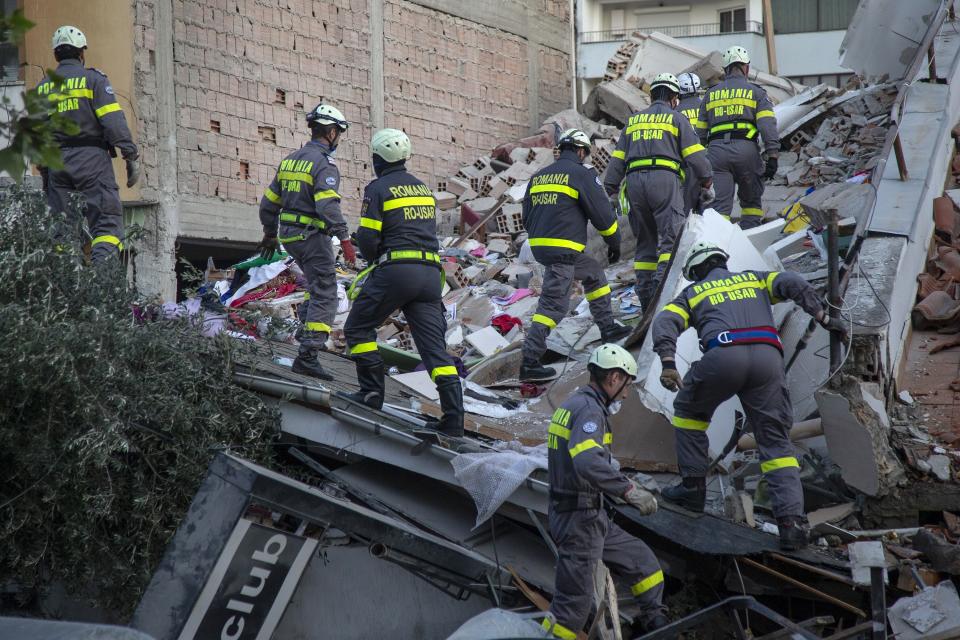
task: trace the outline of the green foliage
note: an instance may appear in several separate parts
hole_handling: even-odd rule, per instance
[[[24,106],[21,110],[5,95],[0,103],[0,136],[9,142],[8,146],[0,150],[0,171],[5,171],[17,181],[21,179],[29,163],[51,168],[63,167],[60,151],[53,134],[58,131],[72,136],[80,132],[78,126],[67,117],[50,109],[50,103],[46,96],[41,96],[29,89],[24,95]],[[35,25],[25,18],[21,10],[16,10],[9,17],[0,13],[0,43],[20,44],[26,32]],[[49,70],[47,74],[56,79],[58,78]]]
[[[236,359],[255,357],[257,345],[224,337],[206,338],[187,320],[143,322],[135,321],[135,292],[128,289],[119,265],[87,266],[79,249],[52,250],[56,244],[40,193],[0,192],[0,449],[0,582],[12,578],[28,598],[53,582],[63,582],[72,594],[84,594],[94,605],[126,615],[133,609],[187,508],[216,448],[228,447],[246,458],[268,463],[279,416],[257,396],[235,386],[230,379]],[[61,234],[66,218],[58,221]]]

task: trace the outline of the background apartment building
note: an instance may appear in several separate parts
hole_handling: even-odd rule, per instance
[[[133,266],[139,286],[169,299],[175,294],[174,271],[178,256],[200,261],[213,254],[227,260],[246,255],[261,235],[256,206],[280,159],[307,140],[304,113],[322,99],[340,107],[352,124],[337,152],[344,212],[355,225],[364,184],[373,176],[368,145],[373,130],[386,125],[404,129],[414,142],[411,169],[431,185],[501,142],[529,134],[551,114],[573,105],[573,39],[571,0],[17,0],[0,0],[7,11],[19,5],[36,25],[23,47],[8,49],[0,60],[9,80],[36,86],[45,68],[55,66],[49,40],[57,25],[72,24],[84,31],[89,41],[88,64],[108,73],[141,150],[144,177],[138,187],[121,191],[129,217],[149,231],[136,245]]]
[[[735,45],[744,46],[750,51],[754,67],[769,72],[764,32],[763,0],[580,0],[577,4],[577,71],[582,98],[602,78],[607,61],[633,31],[649,32],[658,31],[682,41],[685,45],[705,53]],[[778,74],[808,84],[827,83],[840,87],[851,73],[840,65],[838,51],[858,0],[770,0]]]

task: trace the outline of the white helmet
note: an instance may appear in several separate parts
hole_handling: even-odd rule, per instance
[[[52,49],[54,50],[63,45],[68,45],[80,49],[85,49],[87,46],[87,41],[85,35],[76,27],[66,25],[58,28],[53,35],[52,40]]]
[[[725,69],[730,65],[734,63],[739,63],[750,64],[750,59],[748,51],[744,47],[738,46],[732,46],[723,53],[722,60],[722,64]]]
[[[349,125],[342,113],[334,107],[327,104],[320,103],[314,109],[307,113],[306,120],[309,126],[320,125],[322,126],[334,124],[342,131],[346,131]]]
[[[556,146],[559,148],[563,146],[572,146],[576,148],[583,148],[589,153],[591,150],[591,142],[589,136],[581,130],[572,128],[563,132],[557,141]]]
[[[670,73],[659,73],[654,79],[651,85],[651,91],[660,86],[666,87],[671,91],[678,94],[680,93],[680,86],[677,77]]]
[[[588,364],[604,370],[615,369],[623,370],[626,374],[636,379],[638,370],[636,359],[625,349],[617,345],[607,343],[600,346],[594,350],[589,359]]]
[[[385,161],[389,163],[397,162],[408,159],[411,154],[411,144],[407,135],[401,130],[389,128],[385,128],[377,131],[373,136],[371,142],[371,147],[372,153],[378,155]]]
[[[722,256],[725,260],[729,259],[729,255],[722,249],[711,243],[702,241],[698,241],[693,246],[683,266],[683,276],[688,280],[692,282],[696,277],[693,273],[693,269],[699,265],[704,263],[710,258],[717,255]]]
[[[697,74],[689,72],[685,72],[680,74],[677,78],[680,90],[680,96],[686,96],[696,94],[701,89],[701,80]]]

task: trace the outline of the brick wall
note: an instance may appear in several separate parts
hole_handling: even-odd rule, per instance
[[[179,195],[183,198],[218,198],[233,203],[255,206],[281,158],[308,139],[303,110],[327,100],[342,110],[352,124],[337,153],[345,214],[355,220],[359,210],[359,195],[372,174],[369,162],[371,108],[368,0],[173,0],[175,89],[176,97]],[[430,185],[503,141],[528,134],[530,121],[527,91],[528,47],[524,38],[402,0],[384,1],[385,125],[404,129],[411,137],[416,157],[411,167]],[[156,154],[149,141],[156,140],[156,110],[150,99],[159,89],[151,63],[156,36],[152,23],[154,0],[135,0],[136,71],[146,197],[156,188]],[[539,111],[543,118],[570,105],[569,55],[539,46]],[[539,0],[540,11],[569,20],[567,0]]]

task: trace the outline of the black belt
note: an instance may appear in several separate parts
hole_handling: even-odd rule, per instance
[[[571,511],[599,509],[603,506],[602,494],[583,493],[572,491],[550,490],[550,503],[555,512],[567,512]]]

